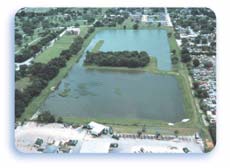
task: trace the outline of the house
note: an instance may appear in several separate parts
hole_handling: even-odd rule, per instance
[[[106,129],[108,132],[109,128],[109,127],[103,125],[95,122],[93,121],[88,124],[88,125],[91,130],[90,131],[91,134],[96,136],[100,136],[102,133],[103,135],[103,133]]]
[[[76,35],[80,35],[80,28],[70,27],[69,26],[66,30],[66,34]]]

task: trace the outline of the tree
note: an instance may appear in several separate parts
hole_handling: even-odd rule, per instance
[[[137,131],[137,136],[140,137],[141,137],[142,133],[142,131]]]
[[[27,25],[23,27],[22,26],[23,31],[29,36],[32,36],[34,32],[34,30],[31,26]]]
[[[206,91],[208,90],[197,89],[196,92],[196,96],[199,98],[208,98],[209,96],[208,92]]]
[[[37,121],[43,123],[54,123],[55,122],[55,118],[50,112],[46,111],[38,115]]]
[[[139,52],[135,51],[122,51],[120,52],[96,52],[98,53],[91,52],[87,52],[86,57],[85,61],[84,59],[84,64],[89,65],[93,64],[101,66],[111,66],[118,67],[122,66],[129,67],[141,67],[145,66],[150,62],[150,58],[148,54],[147,53],[143,51]]]
[[[168,38],[171,38],[172,34],[171,32],[168,32],[167,36],[168,34]]]
[[[25,98],[23,93],[20,91],[16,89],[15,92],[15,115],[16,117],[20,117],[23,112],[24,112],[26,105],[27,102],[26,102],[24,98]]]
[[[180,131],[176,130],[175,129],[174,134],[177,138],[179,133],[179,132]]]
[[[190,62],[191,60],[191,56],[190,58],[189,54],[183,54],[181,57],[181,61],[184,63]]]
[[[101,21],[97,21],[94,25],[96,27],[103,27],[104,26],[102,22]]]
[[[133,26],[133,29],[136,30],[140,27],[139,26],[136,22]]]
[[[171,51],[174,56],[176,54],[176,50],[174,49]]]
[[[172,64],[177,64],[179,60],[180,59],[176,56],[174,56],[171,58]]]
[[[201,84],[197,81],[196,81],[194,82],[193,83],[193,89],[195,89],[195,90],[199,88],[199,84]]]
[[[204,64],[205,69],[206,68],[211,68],[213,65],[214,64],[210,61],[206,62]]]
[[[75,23],[75,27],[79,27],[81,25],[79,23]]]
[[[161,22],[159,22],[158,25],[158,27],[161,27]]]
[[[63,123],[63,118],[62,117],[58,117],[57,122],[58,123]]]
[[[156,139],[160,139],[161,138],[161,134],[158,132],[157,131],[155,135]]]
[[[145,133],[146,131],[146,125],[144,124],[142,128],[142,132]]]
[[[20,75],[21,77],[25,77],[27,73],[27,67],[29,66],[25,65],[20,65],[20,71],[19,69]]]
[[[214,124],[210,124],[209,127],[209,131],[214,144],[215,146],[216,144],[216,124],[212,123]]]
[[[200,64],[200,63],[198,59],[194,59],[193,61],[193,65],[194,67],[198,67]]]
[[[124,24],[123,29],[126,30],[126,25],[125,26]]]
[[[18,32],[15,32],[15,43],[20,46],[21,46],[23,37],[21,36],[23,35]]]

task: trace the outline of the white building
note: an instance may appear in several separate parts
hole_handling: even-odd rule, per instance
[[[80,28],[70,27],[69,26],[66,30],[66,33],[69,34],[80,35]]]
[[[93,121],[91,122],[87,125],[91,128],[90,132],[93,136],[94,135],[98,136],[102,134],[105,129],[109,130],[109,127],[105,126],[101,124],[96,123],[96,122]]]

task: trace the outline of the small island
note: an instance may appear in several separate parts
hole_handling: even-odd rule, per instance
[[[91,52],[87,52],[86,57],[85,61],[84,59],[84,64],[87,65],[108,66],[115,67],[129,67],[131,68],[142,67],[146,66],[150,62],[150,58],[148,54],[144,51],[139,52],[137,51],[120,51],[118,52],[96,52],[98,53]]]

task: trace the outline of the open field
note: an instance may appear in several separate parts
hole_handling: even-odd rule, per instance
[[[103,44],[104,42],[104,40],[99,40],[91,51],[92,52],[98,52]]]
[[[89,28],[87,27],[89,26],[85,26],[83,25],[81,26],[80,27],[80,36],[83,38],[87,33]]]
[[[48,48],[34,59],[34,62],[47,63],[52,59],[56,57],[59,57],[59,53],[60,54],[62,50],[68,49],[71,44],[73,41],[74,37],[77,37],[73,35],[64,35],[54,43],[54,45]]]

